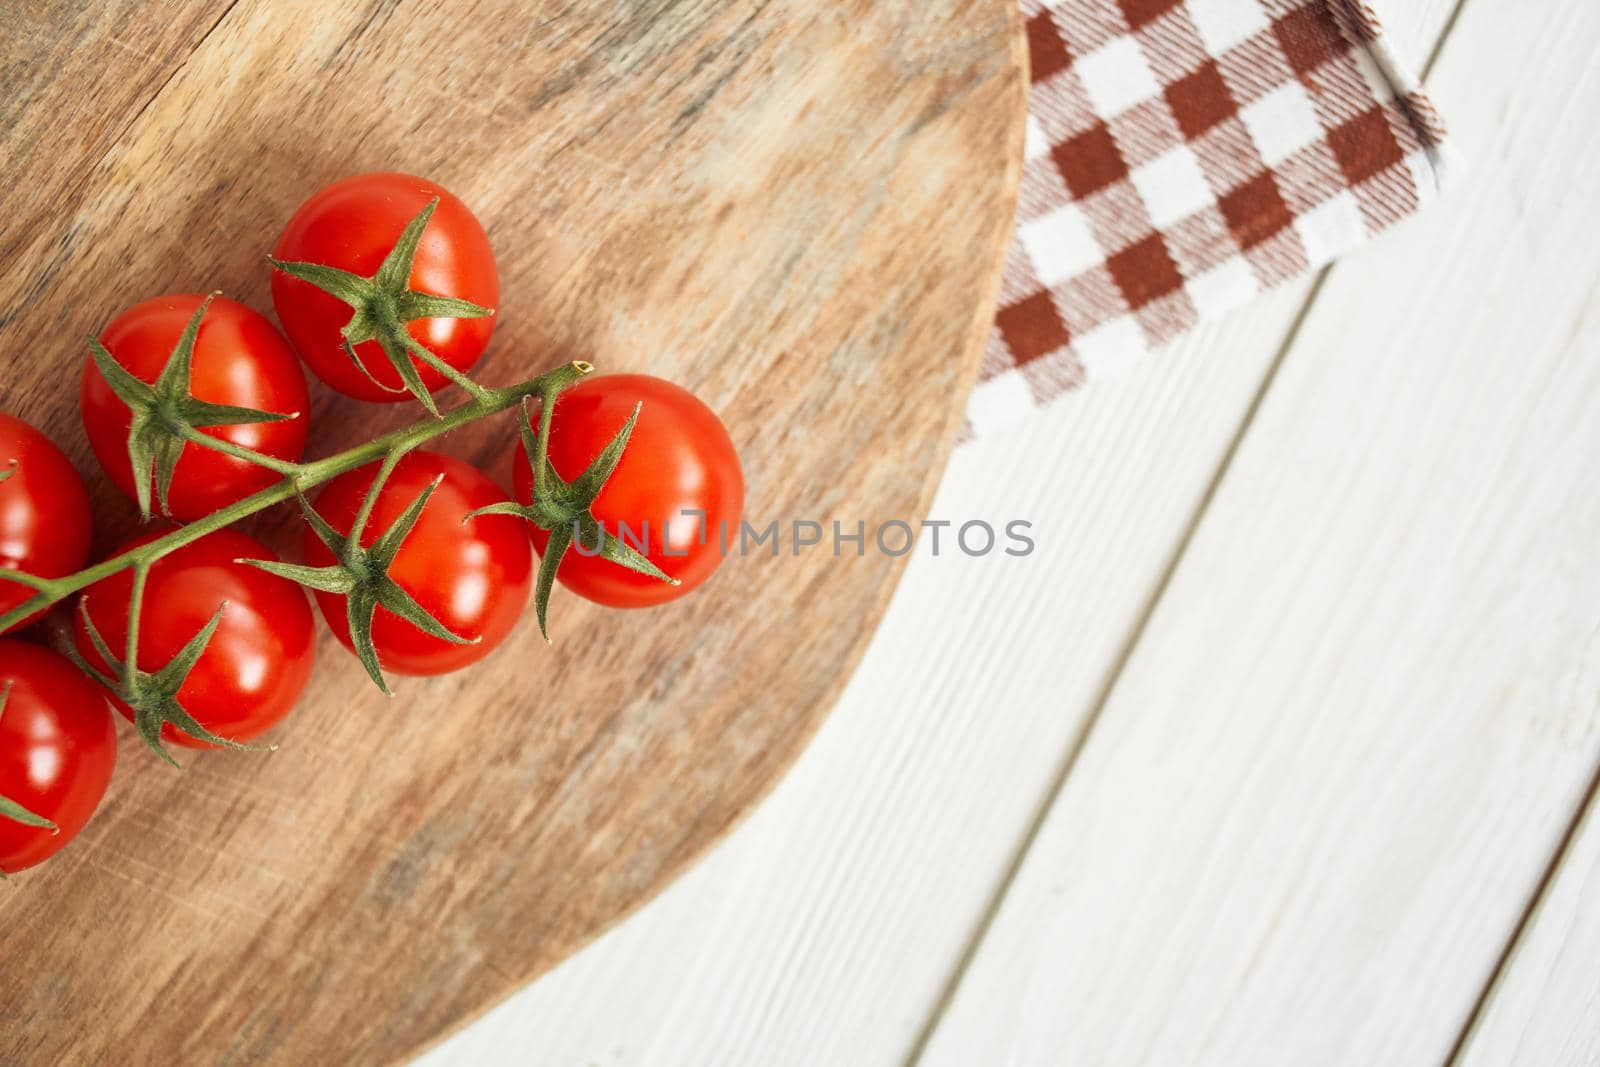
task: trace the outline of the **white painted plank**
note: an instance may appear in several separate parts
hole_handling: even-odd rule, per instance
[[[1600,817],[1592,804],[1561,866],[1518,943],[1500,982],[1492,990],[1478,1025],[1470,1035],[1459,1061],[1462,1067],[1589,1067],[1600,1062],[1600,927]],[[1581,680],[1574,699],[1592,704],[1600,690],[1600,673],[1592,668]]]
[[[1421,73],[1459,0],[1368,0],[1378,13],[1389,42],[1411,71]],[[1445,116],[1447,120],[1455,113],[1452,108]]]
[[[766,1067],[892,1063],[900,1059],[920,1028],[1058,764],[1179,540],[1220,455],[1306,292],[1302,285],[1202,334],[1167,360],[1063,400],[1058,407],[1014,429],[958,450],[932,513],[936,518],[1032,519],[1039,548],[1028,559],[932,557],[925,539],[865,660],[809,750],[747,824],[657,901],[423,1060],[431,1066],[510,1062],[535,1049],[540,1063],[686,1065],[759,1063]]]
[[[1071,775],[926,1050],[923,1064],[1409,1064],[1438,1062],[1448,1053],[1600,760],[1600,709],[1596,703],[1600,618],[1600,320],[1594,300],[1600,253],[1591,219],[1600,197],[1600,9],[1590,0],[1549,0],[1534,19],[1523,5],[1468,4],[1430,82],[1469,160],[1468,180],[1431,213],[1335,270],[1263,405]]]
[[[1300,284],[1206,329],[1155,361],[1072,397],[1016,429],[959,450],[934,508],[935,517],[1028,516],[1041,530],[1037,555],[1017,564],[928,557],[924,542],[862,667],[800,764],[744,827],[664,894],[596,943],[423,1058],[427,1065],[506,1063],[692,1065],[757,1062],[766,1067],[896,1063],[914,1040],[1067,749],[1154,588],[1308,287]],[[1449,12],[1450,0],[1391,0],[1393,37],[1405,54],[1424,57]]]

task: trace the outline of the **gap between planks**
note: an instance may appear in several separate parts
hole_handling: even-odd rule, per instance
[[[1472,1007],[1445,1061],[1448,1067],[1461,1063],[1476,1037],[1489,1005],[1502,988],[1522,947],[1549,897],[1558,875],[1571,855],[1586,826],[1593,818],[1596,796],[1600,791],[1600,762],[1597,762],[1589,781],[1572,817],[1561,836]]]
[[[1332,267],[1323,267],[1319,273],[1277,347],[1239,422],[1148,596],[1135,617],[1131,631],[1115,657],[1084,718],[1040,798],[960,954],[904,1061],[907,1067],[918,1063],[978,950],[985,939],[1020,870],[1097,723],[1126,666],[1140,642],[1155,611],[1161,601],[1278,372],[1317,299]]]
[[[1330,274],[1339,266],[1337,262],[1322,268],[1289,326],[1191,514],[1083,720],[1032,813],[994,889],[985,904],[903,1062],[906,1067],[918,1065],[1006,899],[1049,814],[1065,786],[1122,675],[1183,560],[1217,492],[1254,423],[1257,414],[1294,345]],[[1593,781],[1499,958],[1453,1048],[1449,1062],[1455,1064],[1492,991],[1570,845],[1585,812],[1600,784],[1600,770],[1597,766]],[[1422,67],[1419,81],[1425,86],[1468,1],[1456,0],[1445,20]]]
[[[1447,1067],[1458,1065],[1475,1038],[1489,1005],[1503,985],[1519,950],[1523,945],[1563,866],[1591,816],[1600,790],[1600,761],[1597,761],[1586,788],[1511,931],[1466,1018],[1446,1060]],[[1467,0],[1458,0],[1440,39],[1440,47],[1453,29]],[[1439,52],[1437,47],[1429,62],[1429,71]]]

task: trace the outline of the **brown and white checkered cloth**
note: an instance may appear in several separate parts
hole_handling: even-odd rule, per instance
[[[1413,79],[1393,60],[1371,9],[1361,0],[1022,0],[1033,68],[1028,133],[1016,234],[1006,260],[996,320],[968,412],[969,434],[1003,423],[1139,354],[1167,344],[1207,316],[1238,305],[1335,257],[1414,212],[1438,191],[1443,166],[1443,126]]]

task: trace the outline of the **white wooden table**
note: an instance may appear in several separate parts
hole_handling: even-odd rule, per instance
[[[633,918],[423,1059],[427,1064],[669,1065],[1320,1064],[1596,1064],[1600,1053],[1600,816],[1586,818],[1600,766],[1600,5],[1593,0],[1386,0],[1383,12],[1401,50],[1427,77],[1468,166],[1444,201],[1368,249],[1193,336],[1174,350],[956,454],[934,517],[1033,520],[1039,551],[1025,559],[919,555],[843,703],[778,791],[709,858]]]

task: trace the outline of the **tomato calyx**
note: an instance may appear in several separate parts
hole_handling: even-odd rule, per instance
[[[179,457],[188,443],[228,453],[286,474],[295,466],[198,432],[204,427],[285,421],[299,417],[299,413],[278,413],[201,401],[191,393],[191,361],[201,322],[216,292],[206,296],[189,321],[154,383],[145,383],[124,368],[96,338],[89,338],[92,360],[112,392],[130,409],[131,417],[127,446],[141,517],[147,521],[151,515],[151,483],[153,479],[161,513],[169,516],[168,497]]]
[[[344,596],[352,645],[363,667],[382,692],[392,696],[384,678],[372,634],[372,622],[379,605],[431,636],[454,644],[476,644],[481,638],[465,638],[448,630],[387,574],[390,567],[444,475],[438,476],[416,496],[401,515],[367,548],[360,541],[385,482],[408,449],[396,448],[387,455],[367,491],[348,536],[340,534],[300,495],[296,495],[308,525],[339,561],[324,568],[266,560],[238,560],[312,589]]]
[[[410,221],[374,275],[366,277],[328,265],[268,258],[274,267],[325,292],[351,306],[353,315],[341,330],[342,344],[348,358],[377,387],[391,393],[410,392],[435,418],[441,415],[420,376],[412,359],[420,360],[478,399],[484,394],[484,389],[412,337],[405,324],[416,319],[445,318],[478,318],[494,315],[494,310],[463,299],[412,290],[408,285],[419,241],[440,200],[437,195]],[[379,382],[356,354],[355,345],[374,340],[404,385],[398,390]]]
[[[138,618],[147,567],[135,569],[125,654],[120,659],[112,652],[90,617],[87,594],[79,600],[79,612],[86,633],[97,655],[109,668],[109,673],[96,668],[70,648],[65,651],[75,664],[133,711],[133,722],[138,735],[155,754],[175,767],[181,766],[162,744],[161,731],[166,723],[196,739],[230,749],[261,751],[276,748],[239,742],[214,734],[195,719],[178,700],[178,694],[216,630],[229,603],[223,601],[204,627],[195,634],[164,667],[150,673],[137,667]]]
[[[619,463],[643,406],[637,403],[627,421],[577,478],[569,482],[561,477],[547,456],[552,412],[561,384],[542,395],[538,436],[531,432],[527,398],[523,398],[520,434],[523,451],[534,477],[529,504],[507,501],[473,511],[468,517],[486,514],[516,515],[549,533],[535,585],[535,608],[541,635],[549,642],[547,626],[548,603],[561,562],[576,540],[582,554],[601,557],[619,566],[673,585],[680,584],[623,539],[610,535],[592,513],[592,506]]]
[[[0,817],[32,827],[49,829],[53,833],[59,833],[59,827],[52,821],[31,811],[19,803],[0,794]],[[9,700],[13,683],[8,680],[0,691],[0,715],[3,715],[4,709]],[[1,481],[5,475],[0,475]]]

